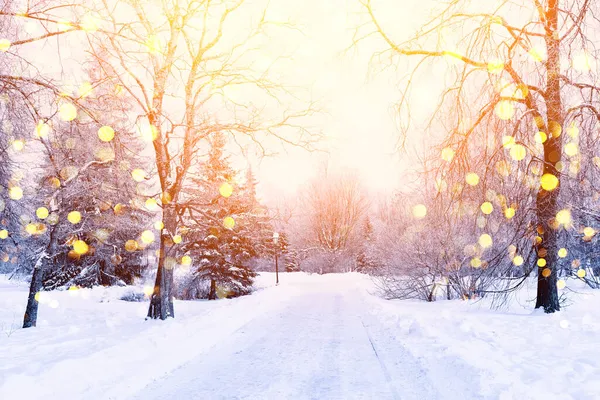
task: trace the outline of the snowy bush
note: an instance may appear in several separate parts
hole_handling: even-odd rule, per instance
[[[137,289],[133,288],[131,288],[121,295],[120,300],[131,302],[142,302],[146,300],[147,298],[145,294],[141,291]]]
[[[179,299],[184,300],[208,299],[210,291],[210,280],[203,280],[190,271],[183,274],[176,274],[174,280],[174,296]]]

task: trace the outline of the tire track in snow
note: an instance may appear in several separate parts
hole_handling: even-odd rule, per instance
[[[372,339],[364,322],[360,316],[359,318],[361,323],[375,355],[378,361],[384,376],[388,384],[391,393],[392,393],[394,400],[400,400],[400,397],[395,388],[392,382],[391,376],[382,359],[380,358],[375,345]]]

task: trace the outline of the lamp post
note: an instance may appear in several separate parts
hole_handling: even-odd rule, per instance
[[[276,280],[276,284],[277,286],[279,282],[278,275],[278,246],[279,234],[278,232],[274,232],[273,235],[273,240],[275,247],[275,264]]]

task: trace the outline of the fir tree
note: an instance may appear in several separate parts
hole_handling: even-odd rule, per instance
[[[378,265],[377,261],[374,255],[373,228],[369,217],[367,215],[361,227],[359,238],[361,240],[360,249],[356,257],[356,270],[359,272],[363,272],[368,273],[374,270]]]
[[[193,271],[195,278],[190,284],[200,285],[202,281],[210,281],[209,299],[216,299],[218,293],[228,297],[248,294],[256,274],[251,267],[252,260],[260,256],[264,251],[264,234],[268,220],[265,212],[256,199],[255,182],[252,178],[241,186],[235,184],[236,171],[232,169],[225,154],[226,139],[221,133],[216,133],[210,140],[211,148],[206,162],[201,168],[198,176],[192,178],[195,187],[189,190],[188,219],[185,224],[191,229],[186,238],[184,249],[194,261]]]
[[[26,144],[24,140],[25,134],[23,107],[14,99],[10,99],[0,102],[0,273],[18,269],[17,265],[25,266],[24,257],[19,260],[20,250],[18,245],[22,242],[19,215],[26,212],[26,201],[10,197],[10,189],[15,186],[20,188],[19,181],[23,172],[14,168],[13,160]]]

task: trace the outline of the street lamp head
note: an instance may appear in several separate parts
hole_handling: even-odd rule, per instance
[[[274,232],[273,235],[273,239],[275,243],[277,243],[279,238],[279,234],[278,232]]]

